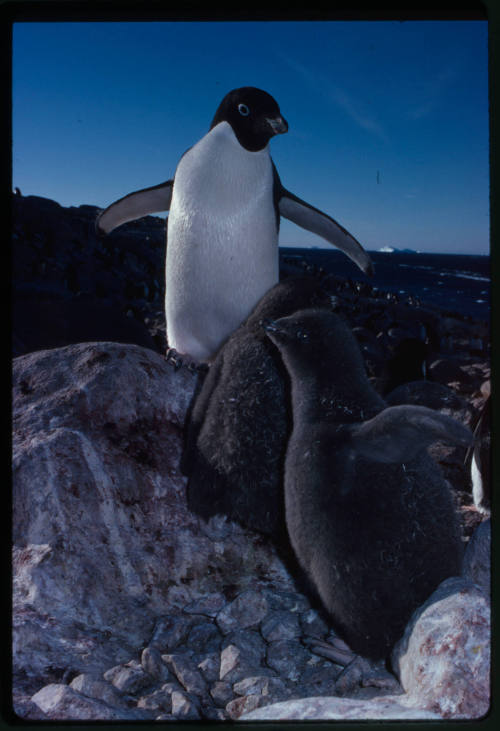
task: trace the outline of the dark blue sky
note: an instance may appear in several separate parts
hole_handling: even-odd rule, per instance
[[[274,96],[290,126],[289,133],[272,140],[270,147],[284,186],[337,219],[370,251],[386,246],[438,252],[489,253],[489,213],[487,23],[483,21],[337,22],[284,22],[88,23],[14,23],[13,70],[13,185],[21,188],[23,195],[41,195],[67,205],[93,204],[104,207],[122,195],[170,178],[182,153],[205,134],[221,98],[231,89],[246,84],[263,88]],[[325,245],[329,244],[284,220],[279,240],[282,245]]]

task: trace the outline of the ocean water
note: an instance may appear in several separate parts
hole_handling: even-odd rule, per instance
[[[402,301],[409,296],[417,296],[423,304],[427,303],[446,311],[455,312],[485,321],[490,319],[490,293],[491,283],[490,260],[488,256],[394,252],[390,253],[370,252],[375,271],[374,277],[368,277],[341,252],[337,250],[319,249],[307,249],[291,247],[280,247],[280,256],[298,260],[305,259],[316,267],[322,267],[329,273],[356,281],[366,282],[378,290],[398,293]]]

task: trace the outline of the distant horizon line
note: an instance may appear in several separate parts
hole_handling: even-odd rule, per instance
[[[443,255],[460,256],[480,256],[491,257],[490,253],[467,252],[457,251],[426,251],[404,248],[391,247],[392,251],[385,251],[380,249],[371,249],[365,248],[366,251],[371,254],[388,254],[392,253],[405,254]],[[337,252],[340,254],[344,254],[340,250],[330,246],[307,245],[291,244],[283,244],[279,243],[279,248],[296,249],[309,249],[325,251]]]

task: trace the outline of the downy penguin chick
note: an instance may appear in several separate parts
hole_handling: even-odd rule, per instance
[[[206,519],[217,514],[223,514],[249,528],[280,538],[285,530],[283,496],[283,461],[291,425],[286,389],[288,378],[277,350],[267,337],[262,326],[263,320],[281,317],[306,307],[330,307],[331,298],[313,277],[290,277],[274,287],[264,296],[247,320],[235,331],[218,353],[192,406],[187,422],[185,448],[182,463],[183,472],[188,475],[188,502],[190,509]]]
[[[293,428],[286,452],[284,485],[286,522],[290,540],[300,565],[310,579],[343,638],[354,652],[374,660],[386,657],[402,633],[412,613],[446,577],[460,574],[462,556],[461,533],[449,488],[425,448],[437,439],[466,446],[471,440],[470,431],[451,418],[424,407],[404,405],[389,408],[368,382],[359,347],[347,324],[332,312],[307,310],[266,325],[268,336],[277,345],[291,379]]]

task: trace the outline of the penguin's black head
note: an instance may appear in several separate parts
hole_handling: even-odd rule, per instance
[[[352,354],[359,350],[355,339],[347,325],[340,316],[323,307],[308,307],[285,317],[263,322],[263,326],[267,335],[278,348],[282,354],[292,356],[297,362],[306,360],[316,364],[322,359],[337,360],[341,350],[344,354],[348,353]]]
[[[288,126],[286,121],[281,115],[278,104],[271,95],[264,91],[254,87],[243,87],[231,91],[224,98],[220,104],[212,121],[210,129],[224,121],[230,124],[240,144],[249,151],[257,151],[263,149],[274,135],[287,132]]]
[[[328,383],[335,381],[335,389],[346,392],[356,390],[357,384],[366,380],[365,367],[359,346],[347,322],[339,315],[327,309],[314,307],[297,311],[288,316],[269,321],[264,324],[266,334],[279,350],[285,364],[290,372],[300,378],[314,372],[318,377],[328,379]]]

